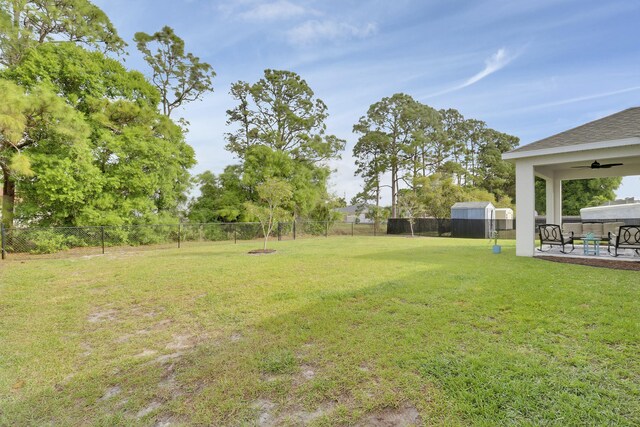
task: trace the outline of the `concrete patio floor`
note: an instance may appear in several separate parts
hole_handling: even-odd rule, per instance
[[[619,261],[640,262],[640,256],[632,250],[626,249],[618,251],[619,256],[615,257],[608,253],[606,245],[600,247],[600,255],[584,255],[582,244],[577,244],[574,251],[569,253],[562,253],[559,247],[553,247],[552,249],[543,251],[542,252],[538,250],[539,246],[535,250],[534,257],[549,257],[573,258],[582,259],[608,260],[615,261]]]

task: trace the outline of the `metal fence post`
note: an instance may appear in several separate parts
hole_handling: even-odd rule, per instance
[[[102,254],[105,254],[105,239],[104,226],[101,226],[101,238]]]
[[[328,237],[329,221],[326,221],[325,226],[325,237]]]
[[[0,236],[1,242],[1,259],[5,261],[6,256],[5,237],[5,229],[4,224],[0,224],[0,232],[1,238]]]
[[[293,240],[296,240],[296,221],[294,218],[293,223]]]
[[[355,223],[352,222],[351,225],[352,231],[351,229],[352,233],[352,238],[354,235],[354,229]]]
[[[278,241],[281,241],[281,224],[282,223],[278,222]]]
[[[373,234],[375,238],[376,234],[377,222],[374,222],[373,227]]]
[[[238,243],[237,242],[237,225],[238,224],[234,223],[234,244]]]
[[[181,248],[181,223],[179,223],[178,226],[178,248]]]

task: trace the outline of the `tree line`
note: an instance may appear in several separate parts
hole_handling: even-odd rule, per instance
[[[195,164],[195,152],[185,141],[186,121],[171,119],[172,111],[212,90],[211,82],[215,74],[210,66],[184,50],[184,42],[167,26],[155,34],[136,33],[134,41],[150,66],[148,77],[137,71],[127,70],[119,59],[127,46],[104,12],[87,0],[0,0],[0,117],[0,166],[3,186],[2,224],[10,228],[14,223],[45,226],[76,225],[117,225],[174,221],[186,199],[190,181],[189,169]]]
[[[103,11],[87,0],[0,0],[0,147],[3,192],[2,223],[8,227],[18,224],[49,226],[108,225],[173,222],[183,218],[198,222],[256,220],[268,202],[264,195],[278,192],[286,195],[269,215],[324,220],[335,218],[334,208],[347,202],[328,192],[329,161],[340,157],[347,141],[327,132],[328,107],[298,74],[284,70],[266,70],[257,82],[237,81],[229,89],[236,106],[227,111],[226,149],[238,159],[218,175],[208,172],[192,177],[189,171],[195,164],[195,151],[185,142],[189,121],[175,117],[175,111],[213,91],[214,68],[185,49],[184,41],[167,25],[154,34],[136,33],[133,41],[148,65],[146,74],[125,68],[121,59],[127,46]],[[456,109],[436,110],[404,94],[397,94],[374,103],[352,128],[358,139],[353,150],[357,171],[365,185],[352,202],[371,207],[371,214],[378,219],[384,210],[380,203],[383,189],[391,190],[391,216],[405,215],[409,206],[420,215],[447,215],[450,198],[489,198],[508,206],[514,197],[514,168],[500,158],[502,153],[516,147],[519,139],[487,127],[483,121],[465,118]],[[603,197],[602,187],[589,187],[588,196]],[[189,189],[198,186],[199,196],[188,200]]]
[[[473,119],[466,119],[456,109],[436,110],[404,94],[395,94],[370,106],[366,114],[354,126],[354,132],[360,136],[353,150],[358,174],[364,180],[364,187],[355,200],[363,205],[372,203],[371,214],[375,217],[380,215],[380,200],[383,187],[389,189],[391,194],[390,216],[397,217],[401,214],[399,208],[400,196],[413,197],[425,202],[422,215],[435,215],[429,209],[435,201],[426,204],[429,194],[423,194],[435,180],[448,187],[454,184],[461,189],[484,189],[487,197],[509,205],[514,196],[515,179],[513,166],[501,159],[502,153],[515,148],[519,141],[516,137],[488,128],[484,122]],[[408,189],[414,196],[406,196]]]

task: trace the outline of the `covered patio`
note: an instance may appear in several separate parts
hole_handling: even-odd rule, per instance
[[[503,159],[514,163],[516,171],[516,255],[532,257],[535,253],[535,176],[546,180],[546,223],[562,225],[562,182],[568,180],[608,177],[640,176],[640,107],[625,110],[535,142],[525,145],[503,154]],[[583,253],[576,250],[576,255]]]

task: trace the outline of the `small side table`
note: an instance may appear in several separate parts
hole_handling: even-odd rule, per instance
[[[600,254],[600,240],[596,238],[584,238],[583,241],[583,251],[584,255],[590,255],[599,256]]]

